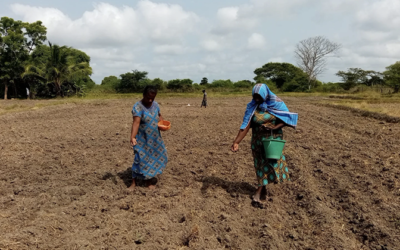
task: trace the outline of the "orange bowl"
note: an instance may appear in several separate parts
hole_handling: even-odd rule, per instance
[[[164,131],[166,131],[170,129],[171,125],[172,124],[168,121],[164,120],[163,121],[159,121],[158,124],[158,126],[159,130]]]

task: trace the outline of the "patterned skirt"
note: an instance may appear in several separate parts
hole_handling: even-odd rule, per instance
[[[269,159],[265,158],[264,148],[262,140],[274,138],[275,139],[283,139],[283,135],[281,130],[274,131],[272,135],[270,131],[268,131],[261,129],[253,129],[252,141],[251,142],[252,152],[254,160],[254,165],[256,172],[258,182],[258,186],[265,186],[270,183],[278,183],[286,181],[290,181],[289,174],[289,170],[286,161],[286,159],[283,153],[279,160]]]

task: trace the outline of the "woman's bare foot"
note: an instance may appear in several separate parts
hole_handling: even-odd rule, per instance
[[[252,196],[254,202],[261,202],[260,198],[261,192],[263,187],[261,186],[259,187],[258,188],[256,192],[253,196],[253,198]]]
[[[146,184],[150,190],[155,190],[156,189],[156,185],[154,184],[152,178],[151,180],[147,180],[146,183]]]
[[[131,186],[128,188],[128,191],[134,191],[136,186],[136,180],[134,179],[133,178]]]

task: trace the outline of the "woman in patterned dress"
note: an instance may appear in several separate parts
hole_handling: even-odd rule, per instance
[[[161,174],[167,164],[168,158],[166,149],[158,127],[158,122],[163,120],[158,103],[154,100],[157,94],[157,90],[154,86],[148,85],[144,90],[143,95],[143,99],[135,104],[132,109],[133,121],[132,125],[130,143],[134,150],[135,155],[134,162],[132,166],[132,184],[129,188],[130,190],[134,190],[136,186],[136,179],[140,179],[145,180],[150,189],[155,189],[155,185],[152,183],[152,179]]]
[[[295,127],[297,124],[298,114],[289,112],[283,101],[270,91],[266,84],[256,84],[253,89],[253,100],[247,106],[242,125],[236,138],[232,145],[231,150],[235,152],[239,150],[239,144],[246,135],[250,128],[252,128],[252,134],[251,145],[258,184],[257,191],[253,197],[253,201],[260,202],[260,195],[263,187],[271,183],[275,183],[289,181],[289,171],[287,166],[285,157],[282,153],[280,160],[268,159],[265,156],[262,140],[271,138],[278,139],[283,139],[283,134],[282,127],[287,126]]]

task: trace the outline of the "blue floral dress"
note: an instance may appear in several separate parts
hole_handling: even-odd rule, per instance
[[[159,130],[158,125],[160,110],[158,103],[154,101],[151,107],[147,109],[140,100],[133,106],[132,113],[134,117],[136,116],[141,118],[140,124],[137,135],[136,134],[137,145],[133,147],[135,155],[134,162],[132,166],[132,177],[140,179],[148,180],[162,173],[168,161],[167,151]]]
[[[267,130],[261,127],[261,125],[266,125],[267,127],[276,125],[280,122],[282,122],[273,115],[266,111],[256,110],[251,120],[252,134],[251,144],[254,161],[254,165],[258,181],[258,186],[265,186],[270,183],[284,182],[290,180],[289,176],[289,172],[285,157],[283,154],[279,160],[269,159],[265,158],[264,149],[262,139],[279,139],[283,140],[283,133],[282,129],[273,130],[272,135],[270,130]]]

